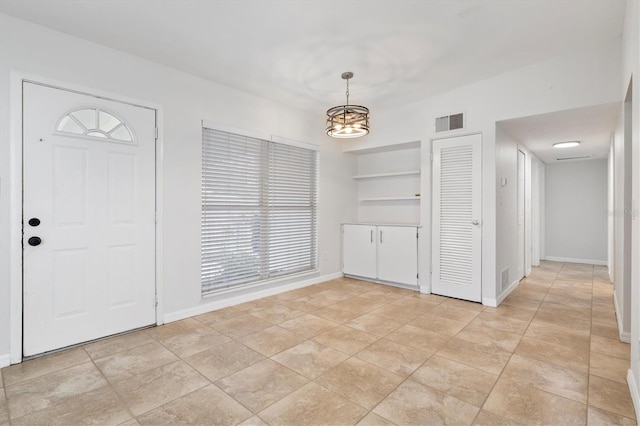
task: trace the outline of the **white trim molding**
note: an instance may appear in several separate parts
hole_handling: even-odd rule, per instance
[[[633,404],[635,412],[636,418],[640,418],[640,395],[638,387],[635,378],[631,369],[629,369],[627,373],[627,382]]]
[[[329,274],[308,279],[261,290],[258,289],[250,293],[230,297],[210,302],[191,308],[166,314],[163,319],[165,324],[224,308],[259,299],[298,289],[343,277],[342,271],[337,273]]]
[[[587,264],[600,265],[607,266],[609,261],[605,260],[583,259],[575,258],[570,258],[551,256],[547,256],[543,259],[548,261],[563,262],[572,263]]]
[[[627,331],[624,331],[622,319],[622,312],[619,305],[616,292],[614,291],[613,295],[614,303],[614,309],[617,323],[619,338],[622,342],[631,343],[631,333]]]
[[[11,363],[11,354],[7,354],[9,353],[0,355],[0,368],[3,368],[9,366]]]
[[[486,306],[493,307],[497,307],[517,288],[519,284],[520,280],[516,280],[510,284],[505,291],[502,292],[496,299],[488,298],[482,298],[482,304]]]

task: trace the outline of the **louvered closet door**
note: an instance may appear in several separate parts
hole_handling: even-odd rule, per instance
[[[482,180],[481,169],[482,135],[470,135],[433,141],[433,266],[432,289],[433,293],[477,302],[481,301],[481,187]]]

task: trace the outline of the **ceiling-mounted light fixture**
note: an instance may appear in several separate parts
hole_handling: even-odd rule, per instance
[[[332,137],[339,138],[354,138],[364,136],[369,133],[369,109],[363,106],[355,105],[349,105],[349,81],[353,76],[353,72],[344,72],[341,76],[346,82],[347,89],[346,92],[346,104],[330,108],[327,112],[326,127],[326,134]]]
[[[554,148],[568,148],[575,147],[580,145],[580,141],[567,141],[563,142],[555,143],[553,145]]]

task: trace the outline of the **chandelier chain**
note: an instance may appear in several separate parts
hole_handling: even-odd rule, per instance
[[[349,79],[346,79],[346,93],[347,105],[349,105]]]

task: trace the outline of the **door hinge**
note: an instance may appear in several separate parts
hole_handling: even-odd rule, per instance
[[[157,307],[158,305],[158,297],[156,294],[155,299],[155,305],[153,306]]]
[[[155,127],[155,139],[157,140],[159,136],[159,131],[158,127]]]
[[[419,280],[419,274],[418,272],[417,277]]]

